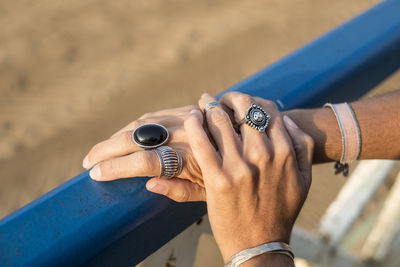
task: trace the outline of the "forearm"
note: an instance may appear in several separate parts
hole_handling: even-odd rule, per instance
[[[398,106],[400,103],[400,91],[391,93],[350,103],[355,113],[360,126],[362,145],[360,159],[400,159],[400,143],[398,139],[400,135],[400,110]],[[335,117],[331,109],[325,108],[317,109],[300,109],[283,112],[295,121],[297,125],[314,138],[315,146],[313,163],[319,163],[339,160],[342,152],[342,145],[341,134]]]

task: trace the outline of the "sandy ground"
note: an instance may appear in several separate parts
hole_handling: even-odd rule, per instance
[[[194,103],[202,92],[218,93],[375,4],[378,0],[331,1],[325,0],[259,0],[247,1],[231,0],[203,1],[163,0],[109,1],[79,0],[61,1],[42,0],[34,1],[0,1],[0,110],[0,218],[29,202],[82,171],[81,162],[88,149],[143,113],[152,110]],[[345,180],[331,175],[331,166],[315,166],[314,184],[308,201],[297,223],[308,229],[314,229],[321,215]],[[398,73],[378,88],[380,92],[397,89],[400,82]]]

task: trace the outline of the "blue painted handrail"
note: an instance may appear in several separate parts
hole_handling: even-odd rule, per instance
[[[148,192],[144,186],[146,178],[125,179],[106,183],[95,182],[90,179],[86,171],[5,218],[0,221],[0,266],[73,266],[77,265],[98,266],[131,266],[141,261],[206,213],[204,203],[177,203]],[[368,11],[229,89],[239,91],[274,100],[284,109],[318,106],[327,101],[353,100],[358,98],[400,67],[400,1],[396,0],[385,1]]]

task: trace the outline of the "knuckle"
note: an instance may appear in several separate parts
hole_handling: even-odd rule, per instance
[[[143,124],[143,120],[141,119],[137,119],[139,120],[136,120],[130,123],[128,126],[129,129],[133,129],[133,130],[137,128],[138,127]]]
[[[234,180],[239,184],[240,184],[246,181],[250,181],[250,177],[251,178],[253,173],[251,169],[248,165],[244,164],[238,168],[237,167],[237,171],[235,171],[235,175]]]
[[[183,124],[184,124],[184,128],[186,132],[187,131],[191,129],[194,125],[199,124],[199,123],[196,117],[192,115],[186,117]]]
[[[178,202],[185,202],[189,200],[190,200],[190,198],[191,194],[189,190],[182,190],[178,192],[174,198],[175,201]]]
[[[134,129],[144,124],[151,123],[157,123],[157,120],[156,120],[149,118],[141,118],[139,119],[138,119],[133,122],[132,121],[132,125],[131,129]]]
[[[224,96],[229,97],[233,99],[238,97],[242,95],[246,95],[245,94],[237,91],[231,91],[233,92],[229,92],[225,94],[224,95]]]
[[[269,162],[270,158],[268,150],[263,146],[258,146],[260,147],[254,147],[252,151],[249,153],[248,157],[251,162],[256,162],[259,164],[264,164],[268,162]]]
[[[136,160],[138,160],[137,165],[138,167],[139,165],[142,170],[142,174],[143,173],[149,172],[149,171],[154,169],[157,166],[153,155],[151,153],[145,152],[141,154],[141,156]]]
[[[210,115],[206,116],[208,117],[210,122],[214,124],[219,124],[227,121],[227,115],[222,109],[218,108],[214,108],[211,112],[206,113]]]
[[[199,106],[197,105],[188,105],[187,108],[187,112],[191,112],[190,111],[195,109],[199,110]]]
[[[186,140],[186,133],[184,127],[181,127],[181,125],[178,129],[170,131],[169,134],[170,134],[170,138],[168,142],[171,144],[174,143],[181,142],[185,142]]]
[[[184,120],[183,124],[185,129],[187,129],[194,123],[194,119],[193,116],[189,116],[191,115],[187,116]]]
[[[287,158],[292,154],[292,150],[290,145],[287,141],[285,142],[281,142],[281,143],[276,151],[277,156],[279,156],[281,158]]]
[[[123,133],[121,139],[124,146],[128,147],[132,145],[133,143],[132,136],[132,132],[130,131],[128,131]]]
[[[149,113],[145,113],[139,117],[139,121],[141,119],[145,119],[151,117],[152,115],[152,114],[150,111]]]
[[[142,118],[143,119],[139,119],[135,121],[134,120],[134,124],[135,128],[147,123],[151,123],[151,120],[150,119]]]
[[[279,110],[276,104],[272,101],[264,99],[262,104],[265,109],[269,112],[279,112]]]
[[[232,181],[231,180],[224,177],[222,179],[220,176],[218,180],[217,178],[214,184],[215,190],[219,193],[227,193],[231,192],[234,188],[234,185]]]
[[[234,95],[233,101],[237,103],[238,105],[243,106],[248,106],[253,102],[254,102],[251,96],[246,94],[239,94],[235,96]]]
[[[116,168],[115,163],[113,160],[109,160],[99,164],[99,166],[102,176],[106,177],[113,176],[117,174],[118,174],[118,169]]]

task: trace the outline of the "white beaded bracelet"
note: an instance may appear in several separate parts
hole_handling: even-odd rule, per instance
[[[267,253],[282,254],[287,256],[294,260],[294,254],[291,248],[288,244],[281,242],[270,242],[261,245],[243,250],[233,255],[224,266],[227,267],[236,267],[244,262],[249,260],[252,258],[262,254]]]

